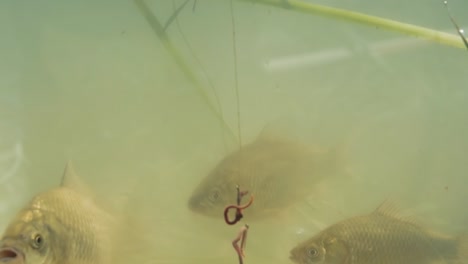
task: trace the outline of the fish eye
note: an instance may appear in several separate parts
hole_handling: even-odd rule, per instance
[[[34,249],[39,249],[43,244],[44,243],[44,239],[42,235],[38,234],[35,234],[32,241],[32,247],[36,248]]]
[[[219,192],[218,190],[214,190],[210,195],[210,200],[214,201],[218,200],[219,196]]]
[[[317,249],[315,248],[310,248],[309,247],[308,252],[309,257],[313,257],[313,258],[318,256],[319,253]]]

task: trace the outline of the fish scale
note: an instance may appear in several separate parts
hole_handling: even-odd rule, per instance
[[[374,212],[368,215],[353,217],[332,225],[313,237],[301,243],[291,250],[291,258],[295,263],[306,264],[314,263],[345,264],[423,264],[448,263],[455,264],[464,263],[468,252],[468,240],[465,236],[453,237],[434,232],[420,225],[414,221],[400,217],[394,212],[387,211],[389,206],[385,203]]]
[[[50,192],[45,196],[39,196],[32,202],[31,207],[41,209],[56,215],[56,221],[60,221],[63,226],[72,232],[69,233],[70,239],[69,243],[72,250],[67,254],[72,258],[82,261],[89,264],[89,260],[101,260],[106,243],[99,244],[100,241],[105,243],[98,237],[100,233],[99,227],[102,222],[101,214],[100,210],[85,200],[78,194],[65,189],[57,189]],[[79,212],[88,212],[87,214],[76,214]]]
[[[298,142],[279,137],[266,136],[262,133],[255,141],[224,157],[215,167],[199,184],[192,193],[187,206],[194,212],[211,217],[220,217],[225,207],[235,203],[236,185],[238,185],[242,191],[246,191],[255,196],[255,200],[244,215],[247,221],[266,218],[289,207],[313,192],[316,184],[330,176],[334,175],[343,168],[337,167],[338,151],[316,151]]]
[[[348,241],[352,263],[374,263],[378,262],[383,263],[383,259],[388,259],[394,263],[399,263],[411,260],[411,263],[426,263],[432,260],[443,260],[443,258],[432,245],[436,241],[442,241],[442,238],[433,238],[429,236],[422,230],[408,223],[396,221],[390,221],[385,217],[376,216],[371,222],[364,221],[360,224],[360,217],[341,226],[338,232],[342,234],[342,239]],[[448,239],[446,242],[453,245],[453,241]],[[346,229],[350,230],[350,232],[342,232]],[[385,243],[379,243],[376,241],[385,241]],[[405,229],[405,233],[400,231]],[[361,226],[362,230],[358,230]]]
[[[80,185],[79,180],[72,171],[69,164],[65,172],[63,181],[61,186],[36,195],[14,218],[6,229],[0,241],[0,262],[7,264],[110,264],[111,260],[112,242],[115,223],[110,215],[95,204],[88,193]]]

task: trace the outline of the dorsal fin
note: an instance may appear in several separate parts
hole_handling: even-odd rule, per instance
[[[378,206],[378,208],[372,213],[396,219],[402,221],[415,224],[419,224],[419,222],[414,215],[410,214],[411,213],[404,212],[397,206],[397,202],[393,199],[388,198]]]
[[[71,160],[69,160],[66,165],[64,171],[61,182],[61,187],[69,188],[74,190],[83,194],[90,195],[91,193],[89,189],[78,176],[75,172]]]
[[[279,140],[291,140],[298,136],[294,133],[296,126],[294,120],[289,119],[285,117],[276,119],[272,122],[267,123],[261,130],[256,140],[270,140],[274,141]]]
[[[268,125],[267,125],[263,127],[256,139],[258,141],[265,141],[263,140],[270,141],[274,141],[279,139],[282,138],[277,131],[275,131]]]
[[[384,215],[390,217],[396,218],[400,218],[400,210],[396,205],[395,201],[390,199],[386,199],[385,201],[380,204],[374,212],[376,214]]]
[[[65,168],[62,177],[60,186],[63,187],[68,187],[72,178],[73,178],[75,174],[73,166],[71,160],[68,160],[65,166]]]

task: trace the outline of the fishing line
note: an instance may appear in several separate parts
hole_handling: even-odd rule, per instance
[[[241,171],[242,151],[241,121],[240,112],[240,98],[238,84],[238,77],[237,56],[236,34],[235,20],[233,4],[233,0],[231,0],[230,3],[231,20],[232,26],[233,49],[234,65],[234,75],[235,87],[234,85],[236,96],[237,118],[238,133],[239,145],[239,152],[240,156],[239,161],[239,172]]]
[[[163,27],[165,32],[167,29],[174,20],[177,19],[177,18],[179,14],[183,9],[185,6],[189,1],[190,0],[187,0],[177,8],[175,6],[175,1],[172,1],[173,5],[173,13],[169,18]]]
[[[230,3],[231,20],[232,24],[233,47],[234,65],[234,79],[235,83],[236,101],[237,110],[238,128],[238,134],[240,150],[242,147],[241,127],[240,108],[240,100],[238,84],[238,77],[237,56],[236,34],[235,20],[233,4],[233,0],[231,0]]]
[[[464,35],[464,30],[459,27],[454,18],[451,14],[448,6],[448,2],[447,0],[443,2],[446,8],[448,15],[452,23],[455,27],[457,30],[458,35],[460,36],[464,44],[468,51],[468,42]]]
[[[177,29],[189,51],[189,52],[192,56],[200,68],[208,83],[214,95],[216,102],[221,118],[223,118],[223,112],[221,103],[218,95],[214,85],[209,76],[201,61],[196,54],[196,53],[190,44],[183,31],[177,16],[175,16],[175,20]],[[227,146],[226,137],[225,133],[222,133],[225,150],[227,150]],[[173,5],[173,10],[174,12],[178,12],[178,8],[176,6],[176,1],[174,0],[172,1]],[[193,10],[191,11],[194,11],[196,3],[196,0],[194,3]],[[185,5],[188,1],[187,1],[181,5],[185,7]],[[223,129],[223,124],[220,124],[222,131]]]

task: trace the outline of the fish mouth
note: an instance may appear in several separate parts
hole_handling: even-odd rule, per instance
[[[188,206],[189,210],[193,212],[194,213],[203,215],[207,215],[205,208],[202,203],[201,203],[196,199],[191,199],[190,201],[189,199]]]
[[[213,206],[208,202],[201,199],[197,196],[193,196],[189,199],[188,204],[188,206],[189,210],[196,214],[205,216],[210,217],[222,217],[223,212],[222,209],[218,211],[212,208]]]
[[[199,198],[195,196],[191,196],[188,202],[188,207],[192,212],[199,213],[202,211],[201,203]]]
[[[189,198],[188,204],[188,208],[193,211],[198,207],[198,202],[196,198],[195,200],[195,196],[194,198],[193,196]]]
[[[24,256],[20,251],[14,248],[10,247],[2,247],[4,248],[0,248],[0,263],[17,264],[21,264],[25,263]]]
[[[298,258],[294,256],[290,256],[289,260],[290,259],[293,263],[302,263],[298,261],[300,260]]]
[[[193,194],[189,199],[188,203],[188,207],[191,211],[201,213],[199,212],[203,212],[207,205],[204,202],[204,198],[197,194]]]
[[[297,255],[296,252],[292,252],[294,251],[290,252],[290,254],[289,259],[295,263],[299,263],[299,260]]]

